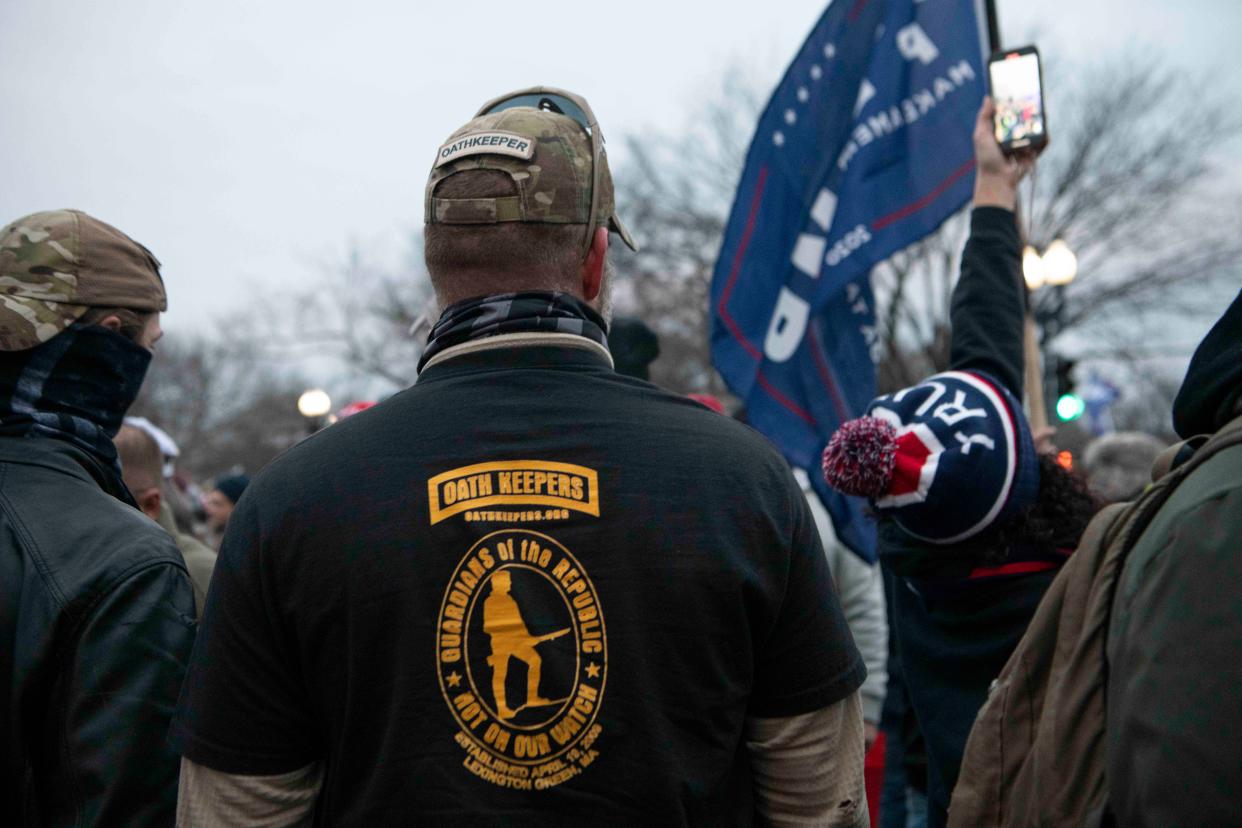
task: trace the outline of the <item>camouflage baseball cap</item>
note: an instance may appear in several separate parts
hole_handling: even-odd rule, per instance
[[[588,224],[591,216],[593,172],[593,140],[576,120],[566,115],[529,106],[518,106],[478,116],[452,134],[439,150],[427,184],[425,199],[425,222],[431,224],[490,224],[514,221],[559,224]],[[517,185],[518,195],[504,197],[452,199],[435,197],[437,184],[456,173],[477,169],[496,170],[508,174]],[[616,214],[612,179],[601,147],[598,156],[600,166],[597,223],[618,234],[630,249],[637,250],[637,245]]]
[[[56,336],[92,307],[119,308],[148,312],[166,310],[167,302],[158,262],[148,249],[113,227],[78,210],[57,210],[37,213],[21,218],[0,230],[0,351],[18,351],[31,348]]]

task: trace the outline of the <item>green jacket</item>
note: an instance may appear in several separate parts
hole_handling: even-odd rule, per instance
[[[179,532],[171,507],[165,500],[161,505],[161,510],[158,523],[174,540],[183,558],[192,581],[195,601],[197,619],[201,619],[210,581],[217,557],[217,553],[191,535]]]
[[[1237,796],[1242,784],[1242,763],[1236,742],[1242,726],[1238,689],[1242,684],[1242,483],[1242,369],[1242,294],[1241,290],[1197,348],[1173,406],[1173,424],[1185,442],[1171,464],[1195,463],[1135,542],[1118,579],[1107,649],[1108,681],[1107,774],[1110,786],[1109,806],[1115,825],[1236,825],[1240,822]]]
[[[1119,825],[1237,825],[1237,793],[1242,783],[1242,765],[1236,738],[1242,731],[1242,707],[1237,696],[1242,681],[1242,492],[1242,443],[1217,452],[1188,475],[1154,516],[1131,550],[1118,581],[1108,642],[1108,770],[1110,810]],[[1216,433],[1216,440],[1242,431],[1241,415]]]

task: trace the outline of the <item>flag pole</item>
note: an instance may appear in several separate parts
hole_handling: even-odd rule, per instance
[[[1024,381],[1028,411],[1028,421],[1033,431],[1048,427],[1047,412],[1043,389],[1043,373],[1041,364],[1041,354],[1038,342],[1036,322],[1029,308],[1024,321]]]
[[[1000,38],[998,17],[995,6],[995,0],[984,0],[985,15],[987,22],[987,30],[989,47],[993,53],[1000,50]]]

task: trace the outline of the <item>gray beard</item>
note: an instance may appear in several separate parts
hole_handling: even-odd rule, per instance
[[[606,258],[601,283],[600,292],[596,299],[589,304],[594,307],[604,320],[607,328],[611,326],[612,318],[612,287],[615,275],[615,266],[610,258]],[[433,290],[425,303],[422,315],[414,322],[409,331],[410,336],[424,340],[446,307]]]
[[[599,295],[596,300],[597,309],[606,324],[606,328],[611,326],[612,316],[612,287],[615,270],[612,259],[605,259],[604,268]]]

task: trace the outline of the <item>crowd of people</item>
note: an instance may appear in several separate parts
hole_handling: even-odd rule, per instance
[[[1067,470],[1023,410],[1025,292],[1015,199],[1035,154],[1003,155],[986,100],[975,127],[976,177],[970,233],[952,303],[949,369],[875,401],[834,433],[818,469],[791,469],[769,442],[708,397],[686,398],[646,381],[659,339],[637,319],[611,324],[609,239],[637,246],[618,216],[600,126],[585,100],[566,91],[534,87],[490,100],[437,151],[425,192],[425,259],[440,308],[413,386],[302,441],[255,476],[227,475],[200,493],[175,484],[175,446],[157,425],[127,415],[155,353],[166,296],[158,259],[124,232],[75,209],[29,214],[0,230],[0,669],[5,677],[0,814],[11,825],[587,825],[1242,825],[1237,747],[1242,513],[1242,292],[1199,345],[1171,413],[1180,442],[1167,446],[1149,435],[1109,434],[1085,452],[1085,473]],[[817,473],[842,493],[867,498],[878,527],[880,565],[871,566],[840,543],[808,477]]]

